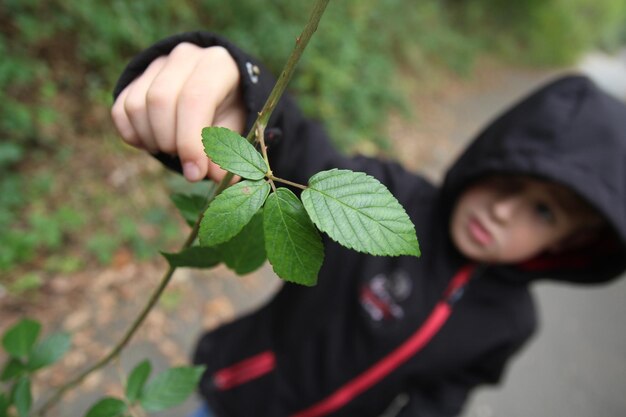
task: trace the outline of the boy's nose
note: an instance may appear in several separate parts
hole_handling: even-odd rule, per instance
[[[492,205],[492,213],[494,218],[498,221],[507,221],[513,217],[521,203],[520,199],[516,196],[506,196],[508,197],[503,197],[494,201]]]

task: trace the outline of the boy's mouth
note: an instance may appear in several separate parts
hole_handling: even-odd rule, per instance
[[[468,230],[471,237],[474,241],[482,246],[485,246],[489,244],[493,241],[493,237],[491,233],[487,229],[476,217],[470,217],[468,224]]]

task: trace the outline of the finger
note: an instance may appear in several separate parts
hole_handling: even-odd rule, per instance
[[[244,134],[246,119],[245,105],[239,88],[235,93],[233,99],[229,98],[223,105],[219,107],[214,117],[213,124],[215,126],[225,127],[242,135]]]
[[[153,80],[146,93],[147,111],[147,117],[153,133],[156,144],[161,151],[172,154],[177,153],[176,142],[176,108],[179,94],[186,80],[192,72],[201,54],[202,48],[188,43],[182,43],[174,48],[169,55],[165,63]]]
[[[208,176],[213,179],[225,175],[215,164],[209,164],[209,160],[204,153],[201,137],[202,128],[213,124],[216,108],[225,100],[229,93],[238,88],[239,74],[236,65],[226,50],[222,48],[209,48],[197,64],[184,85],[178,100],[177,113],[176,136],[178,153],[183,164],[183,171],[187,180],[196,181]]]
[[[130,121],[125,110],[125,103],[129,90],[130,86],[127,86],[118,96],[113,105],[111,111],[111,118],[116,129],[123,140],[123,141],[132,146],[140,148],[143,146],[138,135]]]
[[[160,150],[158,147],[154,137],[153,131],[148,118],[146,97],[148,89],[154,79],[161,69],[165,62],[165,57],[160,57],[151,63],[140,77],[135,80],[129,87],[129,91],[124,104],[126,114],[141,142],[150,152],[156,152]]]

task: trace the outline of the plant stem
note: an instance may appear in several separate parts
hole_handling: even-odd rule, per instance
[[[274,181],[270,178],[268,178],[268,182],[270,185],[273,192],[276,192],[276,186]]]
[[[305,48],[316,29],[326,7],[330,0],[316,0],[313,10],[301,35],[297,38],[295,46],[283,70],[262,109],[253,127],[247,135],[248,141],[253,142],[257,133],[256,127],[263,130],[268,122],[270,117],[285,89]],[[59,402],[65,393],[79,384],[90,374],[106,365],[120,354],[157,302],[170,281],[177,268],[170,266],[164,274],[155,290],[138,316],[133,322],[122,338],[107,355],[62,386],[45,402],[35,414],[40,417],[45,415],[55,404]],[[202,217],[201,213],[181,248],[183,250],[191,246],[196,239]],[[220,193],[229,186],[234,176],[231,172],[227,174],[218,185],[213,195],[208,198],[208,204]],[[263,151],[266,152],[262,131],[259,137]]]
[[[259,144],[264,159],[266,163],[269,171],[265,174],[270,179],[273,175],[270,165],[268,156],[267,151],[267,147],[265,143],[264,138],[265,125],[257,121],[255,124],[256,140]]]
[[[255,123],[256,125],[267,126],[270,117],[292,76],[298,62],[303,52],[317,28],[323,14],[330,0],[316,0],[312,11],[308,21],[300,36],[296,38],[296,44],[276,83],[264,105]],[[248,135],[247,138],[252,143],[256,134],[256,129],[252,128]]]
[[[303,190],[307,189],[307,187],[301,184],[296,183],[288,180],[283,179],[273,176],[271,176],[270,179],[274,181],[286,184]]]

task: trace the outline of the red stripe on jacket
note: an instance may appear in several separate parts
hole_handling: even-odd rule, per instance
[[[260,377],[272,371],[275,367],[275,356],[273,352],[269,351],[265,351],[261,353],[243,360],[235,364],[215,372],[213,376],[213,382],[219,390],[227,390]]]

